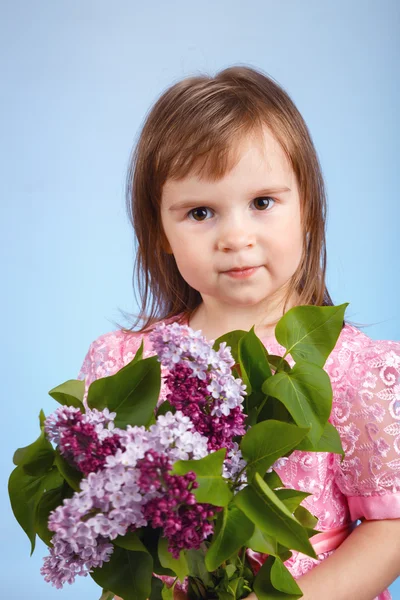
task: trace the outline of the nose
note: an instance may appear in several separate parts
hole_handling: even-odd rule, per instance
[[[255,234],[249,222],[243,218],[237,217],[226,221],[222,228],[220,226],[217,244],[218,250],[225,252],[233,251],[236,252],[255,245]]]

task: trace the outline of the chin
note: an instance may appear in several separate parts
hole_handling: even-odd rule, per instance
[[[233,306],[244,307],[252,307],[258,305],[263,302],[267,298],[263,297],[257,297],[248,295],[244,296],[243,295],[237,298],[232,298],[226,299],[226,303]]]

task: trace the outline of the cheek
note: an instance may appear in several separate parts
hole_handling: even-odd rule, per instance
[[[185,243],[185,244],[175,245],[174,252],[175,259],[178,269],[183,277],[190,285],[206,270],[209,263],[201,249]]]
[[[303,243],[302,236],[302,231],[297,227],[293,228],[289,227],[283,230],[274,240],[273,244],[270,245],[270,251],[271,266],[277,275],[281,274],[285,276],[292,275],[300,263],[302,255],[302,247]]]

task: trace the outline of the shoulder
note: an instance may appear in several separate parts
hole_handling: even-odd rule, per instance
[[[148,352],[150,350],[149,333],[145,333],[133,331],[114,330],[101,335],[91,342],[88,352],[92,366],[102,369],[110,374],[121,368],[133,359],[143,340],[144,350]]]
[[[353,361],[363,363],[371,368],[378,368],[385,365],[394,367],[396,369],[400,369],[400,341],[388,340],[375,340],[354,326],[346,324],[340,337],[339,349],[346,349],[351,352]]]
[[[385,355],[389,353],[393,361],[397,364],[400,351],[400,342],[389,340],[375,340],[355,326],[348,323],[346,323],[341,332],[336,345],[332,354],[335,358],[339,357],[340,362],[368,361],[376,357]]]
[[[385,363],[394,365],[398,372],[391,374],[392,382],[399,377],[400,349],[400,342],[388,340],[374,340],[354,325],[346,323],[341,332],[334,349],[329,356],[324,367],[330,376],[333,387],[342,396],[343,389],[349,386],[355,390],[365,387],[366,377],[372,377],[367,373],[373,373],[376,377],[376,373]],[[383,376],[381,371],[378,376]]]
[[[115,373],[131,361],[132,361],[142,342],[143,342],[143,356],[146,358],[155,354],[150,338],[151,330],[141,331],[133,331],[118,329],[106,333],[101,335],[91,342],[83,363],[78,378],[82,378],[86,373],[91,372],[93,378],[98,378],[107,376]],[[154,323],[153,327],[160,322],[169,323],[180,318],[179,317],[162,319]]]
[[[345,382],[352,387],[358,397],[358,401],[364,408],[371,402],[383,402],[389,409],[394,419],[400,419],[400,342],[392,340],[374,340],[353,326],[348,325],[346,331],[343,330],[343,338],[337,356],[345,367]],[[346,364],[343,360],[347,357]]]

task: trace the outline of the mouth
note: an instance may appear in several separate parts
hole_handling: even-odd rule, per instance
[[[249,277],[255,273],[260,267],[256,266],[246,266],[242,267],[238,267],[222,272],[226,275],[236,278],[244,278]]]
[[[226,272],[224,273],[236,272],[240,272],[259,268],[256,266],[243,266],[241,267],[236,267],[223,272]]]

